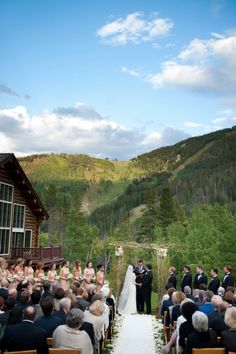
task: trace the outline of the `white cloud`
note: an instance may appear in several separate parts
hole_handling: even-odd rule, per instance
[[[30,116],[26,108],[22,106],[18,106],[8,109],[0,109],[0,151],[9,152],[13,152],[19,155],[24,155],[34,153],[44,153],[51,152],[58,153],[62,152],[73,153],[83,153],[95,156],[116,158],[121,159],[128,159],[161,146],[173,144],[189,136],[185,132],[166,127],[162,131],[149,133],[147,132],[130,129],[100,115],[92,106],[82,103],[78,103],[72,107],[58,108],[52,111],[44,110],[41,114]]]
[[[211,121],[215,124],[222,123],[235,123],[236,121],[236,117],[220,117],[218,118],[217,118]]]
[[[120,71],[123,73],[126,73],[130,75],[130,76],[139,77],[141,76],[140,73],[135,70],[131,69],[128,68],[124,66],[125,67],[122,67]]]
[[[197,129],[200,128],[208,129],[208,126],[207,126],[203,124],[189,121],[185,121],[184,124],[185,127],[188,128],[194,129],[197,128]]]
[[[105,25],[101,28],[97,30],[97,34],[105,43],[113,45],[125,45],[130,42],[137,44],[142,42],[153,41],[158,37],[162,37],[167,35],[170,31],[173,26],[173,22],[167,18],[157,18],[157,14],[152,14],[151,19],[149,20],[145,19],[143,14],[139,12],[137,12],[127,15],[127,17],[118,19]]]
[[[161,67],[161,71],[147,76],[146,81],[153,85],[156,88],[160,88],[164,86],[175,86],[193,90],[205,90],[217,93],[224,93],[235,92],[236,86],[236,35],[231,35],[227,37],[205,40],[194,39],[188,46],[181,51],[175,60],[163,62]]]

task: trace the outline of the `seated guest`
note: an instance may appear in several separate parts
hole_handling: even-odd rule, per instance
[[[3,297],[5,301],[8,297],[8,291],[9,283],[6,279],[2,279],[1,283],[0,292],[0,297]]]
[[[46,343],[47,334],[45,330],[41,328],[36,327],[33,322],[35,317],[36,311],[32,306],[29,306],[23,310],[23,322],[12,326],[7,326],[5,334],[2,340],[1,345],[2,350],[15,351],[29,350],[36,349],[38,354],[47,354],[48,352],[47,341]]]
[[[71,308],[71,300],[68,298],[62,298],[59,302],[60,310],[57,311],[53,313],[56,316],[60,318],[63,322],[64,325],[66,322],[67,315],[69,312]]]
[[[77,287],[76,294],[76,299],[78,304],[82,311],[85,311],[90,305],[91,304],[87,301],[88,295],[88,294],[83,288],[79,287],[78,289]]]
[[[33,290],[32,294],[31,295],[31,302],[33,307],[35,308],[36,312],[35,320],[36,320],[41,316],[43,315],[42,309],[40,305],[41,296],[41,292],[38,290]]]
[[[194,329],[192,322],[192,316],[194,312],[198,311],[198,307],[194,302],[188,301],[190,302],[186,302],[181,305],[181,313],[186,320],[186,321],[181,324],[179,330],[179,345],[182,349],[182,352],[185,348],[185,340],[188,336]]]
[[[201,306],[205,304],[206,300],[206,291],[204,290],[199,290],[198,297],[198,301],[196,301],[196,304],[199,306]]]
[[[168,313],[166,320],[166,325],[168,325],[170,324],[169,309],[170,306],[173,306],[172,297],[173,293],[177,290],[176,289],[172,287],[173,288],[169,288],[167,294],[168,292],[169,298],[169,299],[163,301],[163,302],[160,313],[163,318],[163,324],[164,322],[164,314],[166,310]]]
[[[234,293],[230,290],[226,290],[225,294],[224,295],[224,299],[223,297],[224,301],[225,301],[232,305],[233,301],[233,299]]]
[[[54,331],[59,325],[63,324],[63,322],[60,318],[53,315],[52,314],[54,303],[53,298],[51,297],[42,298],[40,303],[43,312],[43,316],[40,317],[34,322],[37,327],[43,328],[45,329],[47,333],[47,337],[52,337],[53,330]]]
[[[199,294],[200,290],[198,289],[194,289],[192,293],[193,297],[195,302],[198,303],[199,301]]]
[[[52,292],[52,286],[50,282],[49,281],[45,281],[47,282],[44,282],[43,287],[43,291],[42,298],[47,297],[49,296],[54,297],[53,293]]]
[[[199,306],[199,310],[205,313],[206,314],[208,314],[214,312],[214,308],[211,302],[211,300],[214,294],[212,291],[208,290],[205,293],[205,298],[206,300],[204,304]]]
[[[223,346],[226,348],[227,354],[229,350],[230,351],[236,352],[236,309],[235,307],[231,307],[227,309],[225,315],[225,322],[229,329],[222,332],[222,342]]]
[[[60,309],[59,305],[59,301],[63,298],[65,297],[65,293],[64,289],[60,287],[61,288],[57,288],[55,291],[54,296],[54,311],[58,311]]]
[[[212,328],[212,324],[213,320],[219,317],[220,315],[221,308],[223,304],[223,298],[218,295],[214,295],[211,300],[211,303],[214,309],[214,311],[206,315],[208,316],[209,328]]]
[[[16,306],[20,307],[22,310],[30,305],[30,292],[28,290],[24,290],[20,293],[19,300],[17,302]]]
[[[81,350],[81,354],[93,354],[93,347],[89,336],[87,332],[81,329],[82,321],[78,313],[79,309],[74,308],[68,313],[66,325],[61,325],[54,330],[53,335],[53,346],[57,348],[78,348]]]
[[[171,322],[173,325],[174,321],[177,321],[178,317],[181,315],[180,306],[181,302],[186,298],[185,294],[181,291],[175,291],[172,296],[173,306],[171,311],[169,307],[170,312]]]
[[[84,315],[84,319],[85,321],[93,324],[94,331],[95,335],[95,338],[99,341],[102,339],[104,327],[104,307],[103,303],[99,300],[97,300],[92,304],[91,304],[88,310],[85,310]]]
[[[184,293],[186,296],[186,298],[188,298],[194,301],[195,301],[193,296],[192,293],[192,288],[191,290],[190,285],[189,287],[188,285],[184,287]]]
[[[217,294],[223,298],[225,293],[225,289],[224,288],[220,286],[217,291]]]
[[[204,348],[217,347],[218,343],[217,342],[217,337],[213,330],[212,329],[208,329],[208,320],[207,315],[200,311],[195,311],[193,315],[192,316],[192,322],[194,329],[188,336],[187,339],[186,347],[184,353],[187,354],[192,354],[192,348]]]
[[[92,345],[94,346],[95,342],[95,336],[93,326],[93,324],[88,322],[84,321],[84,313],[81,309],[77,308],[77,314],[80,318],[82,322],[82,324],[80,328],[81,332],[83,330],[87,332],[91,340]]]
[[[221,337],[223,331],[228,329],[228,327],[225,323],[224,319],[225,317],[225,313],[229,305],[228,303],[223,301],[220,307],[220,312],[219,316],[214,319],[211,323],[211,327],[217,335],[217,336]]]
[[[8,326],[17,324],[22,322],[22,316],[23,310],[19,307],[16,306],[10,311],[7,324]]]

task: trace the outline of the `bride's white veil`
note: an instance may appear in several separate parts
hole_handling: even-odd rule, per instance
[[[126,272],[123,288],[120,295],[118,302],[118,312],[121,313],[122,313],[125,308],[127,300],[128,300],[129,296],[129,292],[131,284],[133,284],[133,266],[131,265],[129,265]]]

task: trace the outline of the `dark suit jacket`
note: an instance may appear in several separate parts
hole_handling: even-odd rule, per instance
[[[215,333],[214,332],[214,331],[211,332],[212,334],[210,336],[210,331],[209,329],[207,332],[198,332],[195,330],[193,330],[189,335],[187,338],[187,343],[184,352],[186,354],[192,354],[192,348],[206,348],[217,347],[218,343],[217,342],[217,338]]]
[[[177,282],[176,276],[174,274],[170,274],[167,280],[167,284],[168,283],[172,284],[174,288],[176,288]]]
[[[236,351],[236,329],[231,328],[231,329],[226,330],[222,332],[222,343],[224,347],[225,347],[227,351]]]
[[[142,283],[142,287],[141,288],[144,294],[150,294],[152,290],[152,284],[153,276],[151,271],[146,271],[144,275]]]
[[[47,333],[47,337],[52,337],[52,335],[54,331],[58,326],[63,324],[63,322],[60,318],[53,315],[48,316],[44,316],[44,315],[40,317],[34,322],[35,326],[45,329]]]
[[[184,287],[186,286],[190,286],[191,289],[192,287],[192,276],[190,272],[186,272],[183,277],[181,283],[181,290],[184,291]]]
[[[206,274],[202,272],[203,273],[199,274],[197,273],[194,278],[194,289],[198,289],[200,288],[200,284],[206,284],[207,286],[207,279],[208,281]]]
[[[93,324],[90,323],[85,321],[80,328],[81,332],[82,330],[86,331],[90,338],[93,346],[94,346],[95,342],[95,336],[94,331]]]
[[[212,278],[208,286],[208,290],[214,291],[212,292],[217,295],[217,291],[220,286],[220,281],[217,275],[216,277]]]
[[[60,318],[63,322],[63,324],[66,324],[67,313],[63,310],[60,309],[60,310],[54,312],[53,315]]]
[[[234,280],[233,277],[231,273],[228,273],[224,278],[224,280],[222,282],[222,287],[224,287],[226,291],[227,287],[232,286],[233,288],[234,284]]]
[[[225,324],[224,319],[224,317],[225,313],[221,313],[220,315],[213,320],[211,324],[211,328],[214,330],[217,335],[217,336],[221,336],[223,331],[229,329],[229,327]]]
[[[6,327],[6,331],[1,343],[1,348],[6,349],[11,352],[12,351],[19,351],[24,350],[37,349],[37,354],[47,354],[48,352],[47,341],[46,343],[47,334],[45,330],[36,326],[32,322],[28,321],[23,321],[22,323]]]

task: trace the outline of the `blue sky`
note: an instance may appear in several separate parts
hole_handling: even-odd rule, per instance
[[[49,152],[85,153],[94,156],[127,159],[162,146],[173,144],[188,137],[203,134],[235,125],[236,117],[236,0],[133,0],[127,1],[83,0],[0,0],[0,41],[1,45],[0,74],[0,151],[13,152],[19,155]]]

